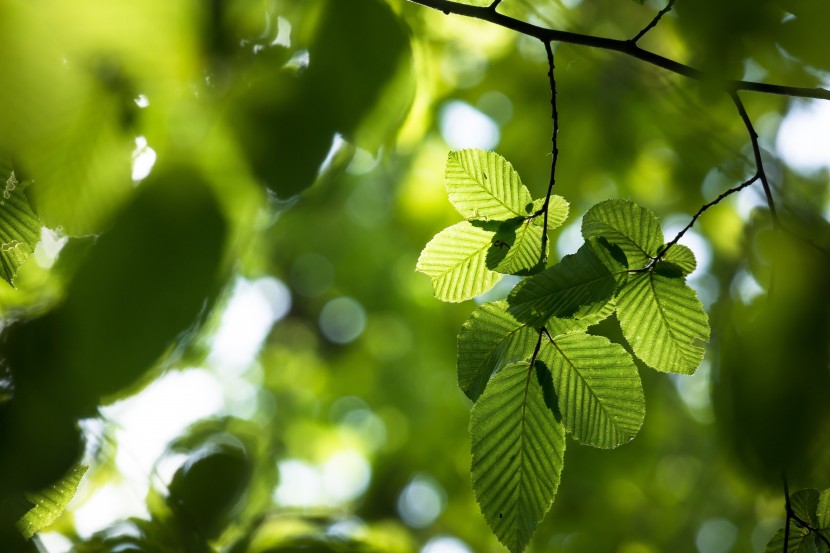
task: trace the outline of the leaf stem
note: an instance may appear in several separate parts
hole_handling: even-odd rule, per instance
[[[830,100],[830,90],[822,88],[797,87],[741,80],[719,80],[696,68],[641,48],[630,40],[613,39],[543,27],[501,14],[489,6],[481,7],[473,6],[450,0],[408,0],[414,3],[435,9],[447,14],[454,14],[483,20],[537,39],[544,42],[562,42],[618,52],[686,77],[719,85],[723,90],[730,93],[743,90],[779,95]]]
[[[635,37],[630,40],[630,42],[636,44],[641,38],[658,24],[662,17],[672,9],[674,4],[676,0],[669,0],[668,4],[661,10],[658,13],[647,26],[642,29]]]
[[[788,549],[790,524],[791,516],[793,512],[791,505],[786,476],[782,471],[782,478],[785,496],[785,508],[786,516],[784,530],[784,540],[783,553],[787,553]]]

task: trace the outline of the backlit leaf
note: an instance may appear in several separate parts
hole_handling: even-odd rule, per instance
[[[458,302],[470,299],[488,290],[500,280],[501,275],[488,269],[486,263],[487,253],[491,246],[495,231],[464,221],[447,228],[440,232],[426,245],[419,258],[416,269],[432,278],[435,297],[443,301]]]
[[[637,356],[648,365],[659,371],[692,374],[703,359],[704,351],[701,343],[708,340],[710,334],[707,314],[692,288],[687,286],[682,278],[673,278],[651,271],[633,275],[620,292],[617,301],[617,313],[623,334]]]
[[[584,216],[582,222],[582,233],[585,239],[604,237],[611,243],[620,247],[628,260],[629,267],[633,269],[642,268],[657,252],[663,241],[663,235],[660,224],[654,213],[628,200],[613,199],[596,204]]]
[[[529,358],[532,354],[538,335],[536,330],[518,321],[507,311],[508,305],[506,301],[481,304],[463,324],[458,336],[458,349],[457,366],[459,386],[471,400],[476,401],[483,391],[493,373],[502,366]]]
[[[511,313],[519,320],[534,325],[543,325],[550,317],[569,318],[580,318],[600,311],[613,299],[613,295],[621,279],[626,278],[624,273],[615,274],[606,265],[587,242],[574,254],[566,256],[556,265],[529,279],[511,293],[508,299]]]
[[[790,522],[789,535],[787,540],[787,553],[815,553],[814,542],[814,537],[810,535],[809,531],[799,526],[794,522]],[[784,538],[785,531],[783,527],[770,539],[763,553],[782,553],[784,550],[785,539]]]
[[[521,182],[519,175],[508,161],[496,153],[481,150],[469,149],[451,152],[448,157],[445,176],[447,189],[450,201],[465,218],[473,220],[505,220],[526,216],[532,213],[533,200],[528,190]]]
[[[661,259],[661,264],[665,264],[677,268],[678,272],[684,276],[693,272],[696,267],[696,260],[692,251],[687,247],[681,244],[676,244],[671,247]]]
[[[544,257],[541,250],[542,238],[542,227],[532,224],[530,220],[521,220],[517,227],[512,221],[503,223],[496,237],[496,247],[490,252],[496,254],[499,261],[493,270],[505,274],[519,274],[527,272],[539,266],[547,256],[547,251],[549,247],[549,241],[546,245],[546,251]],[[502,258],[501,251],[502,247],[506,250]]]
[[[487,522],[498,538],[511,552],[518,553],[524,550],[537,526],[551,506],[558,487],[565,447],[564,427],[556,421],[552,412],[545,403],[542,387],[537,379],[536,371],[525,362],[506,366],[497,373],[472,409],[470,427],[472,439],[472,476],[475,495]]]
[[[75,494],[82,478],[89,467],[77,464],[65,477],[46,489],[36,493],[27,494],[27,499],[36,505],[26,513],[17,523],[18,528],[27,539],[32,537],[35,533],[53,524],[61,515]]]
[[[569,213],[569,203],[563,197],[556,195],[552,195],[549,202],[548,209],[548,213],[547,226],[549,231],[558,228],[566,220]],[[538,212],[544,205],[545,198],[541,198],[534,201],[532,209],[532,213]],[[540,215],[532,219],[534,225],[544,226],[544,216]]]
[[[538,358],[545,363],[551,372],[558,405],[565,427],[580,443],[601,448],[613,448],[629,441],[637,434],[643,422],[645,411],[645,402],[640,378],[631,356],[620,346],[603,337],[579,333],[563,336],[552,341],[544,341]]]

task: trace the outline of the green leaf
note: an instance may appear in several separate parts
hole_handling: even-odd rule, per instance
[[[560,226],[566,220],[569,213],[569,203],[563,197],[556,195],[552,195],[548,205],[548,215],[547,226],[549,231],[554,230]],[[538,212],[544,205],[545,199],[541,198],[533,201],[532,213]],[[544,226],[544,216],[540,215],[532,219],[534,225]]]
[[[815,553],[814,540],[809,531],[799,526],[794,522],[790,522],[789,535],[787,542],[787,549],[788,553]],[[784,550],[784,545],[785,541],[784,537],[785,531],[782,527],[770,540],[764,550],[764,553],[782,553]]]
[[[816,512],[817,521],[819,529],[830,529],[830,488],[821,491]]]
[[[660,371],[687,374],[692,374],[703,359],[704,348],[695,343],[699,341],[707,341],[710,333],[707,315],[693,289],[687,286],[682,278],[673,278],[651,271],[634,275],[620,292],[617,301],[617,313],[623,334],[637,356],[648,365]]]
[[[82,478],[88,469],[88,466],[76,465],[66,476],[42,492],[27,494],[27,499],[36,505],[31,509],[18,521],[17,526],[26,539],[31,538],[34,534],[51,525],[59,518],[75,494]]]
[[[790,503],[795,515],[815,527],[818,523],[816,515],[819,502],[820,494],[817,489],[804,489],[794,492],[790,497]]]
[[[470,430],[472,439],[472,476],[475,495],[487,522],[498,538],[511,552],[518,553],[523,550],[553,502],[559,482],[565,447],[564,427],[555,420],[553,412],[545,404],[542,387],[529,363],[518,363],[504,368],[496,374],[473,408],[471,414]]]
[[[476,401],[483,391],[494,372],[503,366],[527,359],[531,356],[538,337],[537,331],[516,320],[507,310],[508,306],[506,301],[481,304],[463,324],[458,336],[458,349],[457,366],[459,386],[471,400]]]
[[[623,250],[628,261],[628,266],[633,269],[642,268],[655,256],[663,241],[662,229],[654,213],[628,200],[613,199],[595,205],[584,216],[582,222],[582,233],[585,239],[603,237]]]
[[[508,299],[511,313],[519,320],[533,325],[542,326],[550,317],[569,318],[579,318],[598,313],[613,299],[613,294],[626,273],[613,273],[593,249],[598,245],[593,241],[584,245],[574,254],[566,256],[557,264],[524,282],[511,293]]]
[[[488,269],[486,263],[487,255],[495,235],[495,231],[464,221],[447,228],[440,232],[426,245],[419,258],[416,269],[432,278],[435,297],[443,301],[458,302],[470,299],[488,290],[501,279],[501,275]]]
[[[696,260],[692,251],[686,246],[680,244],[676,244],[671,247],[662,258],[658,266],[667,266],[671,269],[675,269],[680,274],[684,276],[693,272],[696,268]]]
[[[502,221],[519,217],[525,217],[531,213],[533,201],[529,191],[522,183],[518,174],[507,160],[493,152],[469,149],[451,152],[448,156],[445,176],[447,189],[450,201],[464,218],[475,220],[498,220]]]
[[[633,439],[642,425],[645,413],[645,402],[640,378],[633,360],[623,347],[603,337],[578,333],[569,335],[544,343],[538,358],[546,364],[551,372],[559,410],[566,429],[582,444],[608,449],[616,447]]]
[[[533,225],[530,220],[516,220],[503,223],[495,237],[495,246],[488,257],[488,266],[492,266],[494,261],[498,261],[493,268],[496,272],[506,274],[522,274],[542,266],[543,260],[547,258],[549,247],[549,241],[546,245],[545,255],[542,257],[542,227]],[[507,248],[503,253],[502,248]]]
[[[26,185],[18,182],[15,172],[9,164],[1,164],[0,169],[0,178],[5,178],[0,205],[0,277],[12,285],[18,269],[26,260],[33,251],[40,238],[42,224],[37,216],[33,211],[24,192]]]

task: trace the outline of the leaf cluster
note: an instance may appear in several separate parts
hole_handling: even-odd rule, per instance
[[[703,343],[709,339],[708,316],[684,278],[695,269],[695,257],[687,247],[665,242],[660,223],[654,213],[628,200],[608,200],[595,205],[582,217],[583,246],[545,270],[546,252],[541,251],[543,227],[536,234],[517,232],[514,240],[505,239],[505,228],[532,229],[537,218],[549,209],[548,220],[558,226],[565,219],[567,203],[562,199],[534,202],[509,163],[495,153],[467,151],[450,153],[447,165],[447,185],[450,201],[470,220],[440,232],[424,249],[416,268],[432,278],[436,297],[446,301],[463,301],[488,290],[503,273],[526,276],[503,301],[485,303],[475,309],[458,334],[458,384],[474,403],[470,420],[473,486],[484,517],[499,539],[513,552],[523,551],[554,499],[564,461],[566,433],[581,444],[612,449],[633,439],[644,422],[645,400],[634,357],[660,372],[692,374],[704,357]],[[589,332],[589,328],[615,314],[629,348]],[[505,259],[522,261],[503,265]],[[493,221],[500,221],[497,227],[487,227]]]

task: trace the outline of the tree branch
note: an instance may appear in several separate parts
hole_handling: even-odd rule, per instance
[[[658,13],[647,26],[642,29],[630,42],[635,43],[658,24],[662,17],[671,10],[676,0],[669,0],[668,4],[661,10]]]
[[[757,133],[736,90],[730,92],[730,96],[738,110],[740,116],[744,123],[750,138],[754,155],[756,168],[756,175],[761,181],[774,225],[780,227],[776,209],[772,195],[770,186],[764,168]]]
[[[658,254],[649,264],[647,269],[652,267],[663,258],[670,248],[676,244],[689,229],[691,229],[699,217],[708,209],[716,205],[724,199],[729,196],[751,185],[761,177],[757,174],[750,179],[736,186],[725,191],[712,201],[702,206],[695,214],[690,221]]]
[[[551,93],[551,105],[553,126],[551,139],[552,145],[552,157],[549,183],[543,207],[543,225],[541,251],[541,264],[544,266],[547,260],[546,250],[548,237],[548,228],[549,206],[550,199],[555,183],[555,175],[559,152],[558,143],[559,119],[557,105],[557,91],[555,77],[555,67],[553,51],[550,42],[544,42],[549,67],[548,74]]]
[[[411,2],[441,11],[446,14],[454,14],[483,20],[537,39],[543,42],[562,42],[618,52],[680,75],[700,81],[714,82],[724,90],[730,93],[744,90],[786,96],[830,100],[830,89],[797,87],[740,80],[732,80],[718,81],[698,69],[641,48],[632,41],[614,39],[542,27],[501,14],[490,7],[471,6],[450,0],[410,0]]]

